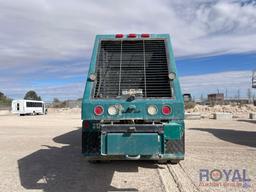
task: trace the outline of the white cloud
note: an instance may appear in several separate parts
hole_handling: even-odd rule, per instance
[[[246,97],[246,96],[248,89],[251,89],[252,83],[251,85],[252,72],[250,71],[227,71],[229,72],[213,73],[200,75],[190,76],[185,76],[180,78],[181,84],[182,89],[184,93],[192,93],[195,97],[199,98],[202,93],[205,97],[208,93],[217,93],[218,89],[221,92],[226,94],[226,89],[228,93],[229,98],[231,96],[233,97],[238,94],[238,89],[241,97]],[[256,96],[256,91],[254,93]]]
[[[72,76],[76,74],[84,75],[85,71],[87,70],[94,39],[96,34],[115,33],[128,33],[132,32],[141,33],[145,32],[154,33],[171,33],[172,39],[176,56],[191,56],[212,55],[230,53],[256,52],[255,41],[256,43],[256,4],[254,0],[249,3],[242,3],[238,1],[225,1],[188,0],[179,2],[177,1],[161,0],[157,1],[151,0],[119,1],[109,0],[105,1],[81,0],[68,1],[54,0],[39,0],[35,1],[31,0],[0,0],[0,79],[0,83],[5,78],[10,80],[9,84],[14,86],[20,84],[26,76],[31,76],[31,83],[35,75],[36,76],[47,79],[47,74],[53,74],[60,78]],[[57,64],[52,61],[66,62],[64,61],[76,62],[77,59],[86,61],[76,66],[77,70],[72,66]],[[7,89],[7,94],[12,95],[11,87],[4,84],[0,84],[0,89]],[[15,78],[9,79],[6,75],[6,71],[11,71],[15,73]],[[44,75],[39,74],[44,70]],[[69,74],[70,70],[74,71]]]
[[[184,56],[198,54],[211,54],[217,52],[233,52],[256,51],[255,47],[251,42],[256,39],[256,5],[252,3],[247,5],[241,6],[240,2],[228,1],[191,1],[189,0],[178,3],[174,1],[170,3],[166,0],[155,1],[151,0],[143,0],[127,3],[111,0],[107,1],[79,0],[71,1],[51,0],[41,0],[37,1],[27,0],[20,1],[16,0],[6,1],[2,0],[0,10],[0,24],[1,28],[0,37],[1,60],[11,62],[10,59],[20,63],[16,58],[32,60],[32,62],[39,59],[60,59],[78,56],[89,56],[88,51],[92,49],[94,36],[99,33],[137,32],[168,33],[172,34],[177,56]]]

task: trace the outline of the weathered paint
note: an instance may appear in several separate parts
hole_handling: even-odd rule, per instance
[[[125,155],[141,155],[140,159],[145,159],[149,160],[154,159],[184,159],[184,152],[170,153],[165,153],[166,146],[166,142],[171,140],[178,141],[182,141],[182,137],[184,134],[184,104],[177,72],[169,34],[151,34],[150,38],[166,39],[166,49],[168,53],[168,68],[169,72],[176,72],[176,79],[170,82],[174,92],[174,96],[170,99],[162,98],[137,98],[132,101],[127,101],[123,99],[91,99],[94,82],[87,79],[82,104],[82,120],[89,121],[89,128],[83,128],[83,132],[100,131],[97,125],[102,120],[119,120],[132,119],[155,120],[159,120],[163,119],[167,121],[164,126],[164,134],[150,133],[111,133],[101,134],[100,143],[100,155],[88,153],[83,155],[90,159],[125,159]],[[96,62],[100,43],[101,40],[116,39],[114,35],[96,35],[95,44],[87,77],[92,73],[95,73]],[[114,116],[110,116],[107,112],[108,107],[112,105],[121,105],[122,108],[118,114]],[[156,115],[151,115],[147,113],[147,107],[152,104],[158,107],[158,111]],[[94,107],[98,105],[104,106],[104,113],[98,117],[94,113]],[[169,115],[162,114],[161,109],[165,105],[169,105],[172,109],[172,113]],[[133,112],[125,113],[126,109],[131,108],[137,108]],[[123,40],[130,39],[128,38],[122,38]]]
[[[109,134],[105,134],[101,135],[101,154],[104,155],[143,155],[160,154],[162,150],[161,147],[161,142],[162,144],[161,137],[156,133],[146,133],[148,134],[142,133],[107,133]]]
[[[164,135],[165,139],[170,140],[177,140],[181,139],[181,138],[183,134],[183,128],[181,124],[175,123],[168,123],[170,124],[165,124],[164,127]]]
[[[150,37],[153,38],[157,38],[166,39],[167,45],[166,43],[168,54],[168,58],[169,62],[168,64],[169,72],[176,72],[176,79],[171,82],[174,92],[174,97],[171,99],[137,99],[131,102],[128,102],[124,100],[118,99],[91,99],[93,84],[94,82],[87,79],[86,85],[83,98],[82,105],[82,119],[85,120],[109,119],[113,120],[128,119],[161,119],[184,120],[184,108],[183,99],[182,95],[178,76],[172,48],[169,34],[151,34]],[[96,116],[93,112],[94,107],[97,105],[102,105],[106,109],[111,105],[115,105],[116,104],[121,104],[125,109],[131,105],[135,105],[141,112],[136,114],[132,113],[126,114],[122,113],[122,115],[113,116],[109,116],[106,110],[102,116]],[[116,39],[114,35],[97,35],[95,40],[95,44],[87,77],[92,73],[95,73],[96,62],[100,41],[104,39]],[[173,110],[172,114],[168,116],[162,115],[160,109],[156,116],[150,116],[146,110],[148,105],[155,104],[161,109],[162,105],[166,104],[171,106]]]

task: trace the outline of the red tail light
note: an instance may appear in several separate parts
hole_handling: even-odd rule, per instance
[[[98,105],[98,107],[97,105],[94,109],[95,116],[96,114],[97,116],[102,115],[104,111],[103,107]]]
[[[151,36],[148,34],[144,34],[146,33],[140,35],[142,36],[140,37],[145,38],[149,38]]]
[[[116,36],[114,37],[119,38],[123,38],[124,35],[122,34],[116,34]]]
[[[135,34],[130,34],[129,33],[128,38],[136,38],[138,36]]]
[[[165,115],[169,115],[172,111],[171,107],[169,106],[163,106],[162,109],[162,113]]]
[[[89,121],[85,121],[87,120],[83,121],[83,128],[89,128]]]

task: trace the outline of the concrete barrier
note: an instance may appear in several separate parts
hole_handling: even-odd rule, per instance
[[[200,120],[201,118],[201,113],[185,113],[185,119],[192,120]]]
[[[231,113],[225,113],[217,112],[219,113],[214,113],[213,115],[214,119],[219,120],[232,120],[233,114]]]
[[[251,119],[256,120],[256,113],[250,113],[249,115],[249,119]]]

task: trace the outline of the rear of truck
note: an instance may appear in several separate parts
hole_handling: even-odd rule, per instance
[[[174,163],[184,159],[184,108],[183,97],[181,91],[169,35],[165,34],[118,34],[114,35],[97,35],[96,38],[87,79],[82,105],[82,153],[90,160],[123,159],[162,160],[164,161],[169,160]]]

